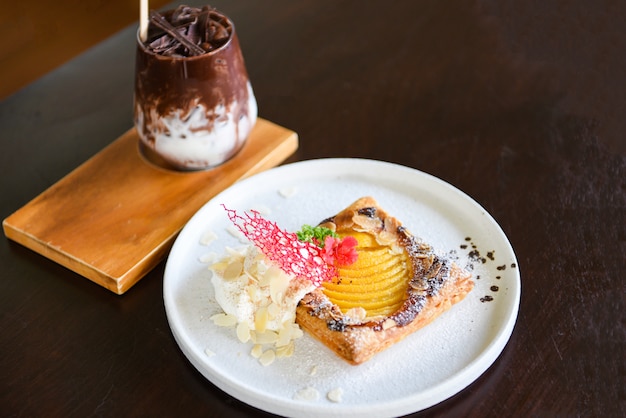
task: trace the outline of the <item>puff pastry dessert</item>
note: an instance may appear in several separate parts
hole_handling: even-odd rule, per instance
[[[360,364],[431,322],[441,314],[460,301],[470,292],[474,284],[469,273],[450,260],[437,255],[431,247],[414,236],[395,218],[386,213],[372,197],[363,197],[336,215],[319,224],[337,233],[340,237],[353,236],[358,242],[357,248],[358,258],[355,263],[338,269],[337,277],[304,296],[296,308],[296,322],[303,328],[352,365]]]

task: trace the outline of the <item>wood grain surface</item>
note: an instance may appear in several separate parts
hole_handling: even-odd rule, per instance
[[[124,293],[163,259],[178,233],[193,214],[205,203],[217,194],[239,180],[279,164],[296,151],[298,142],[296,133],[263,119],[259,119],[242,150],[227,162],[210,170],[187,172],[169,170],[153,164],[141,154],[136,128],[132,128],[100,152],[3,221],[3,228],[7,237],[49,258],[118,294]]]

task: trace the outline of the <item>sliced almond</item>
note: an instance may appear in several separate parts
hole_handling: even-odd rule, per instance
[[[263,333],[266,329],[267,323],[269,318],[268,317],[267,307],[259,307],[255,313],[254,323],[255,329],[258,333]]]
[[[350,308],[345,314],[347,318],[348,317],[350,323],[360,323],[365,319],[367,315],[367,311],[364,308],[360,307]]]
[[[216,234],[216,233],[211,230],[207,230],[201,237],[200,240],[200,244],[203,245],[208,246],[218,238]]]
[[[233,225],[231,225],[226,228],[228,233],[239,240],[239,241],[243,243],[247,241],[247,239],[243,233],[236,227]]]
[[[237,320],[236,316],[227,314],[225,313],[219,313],[214,315],[210,318],[214,323],[215,325],[223,327],[228,327],[233,326],[237,324]]]
[[[269,318],[273,319],[277,317],[280,313],[281,311],[280,306],[275,303],[270,303],[267,308],[268,312]]]
[[[245,343],[250,340],[251,336],[250,331],[250,329],[247,323],[248,322],[242,322],[237,325],[236,332],[238,338],[240,342]]]
[[[278,332],[278,338],[276,342],[276,347],[282,347],[288,345],[292,340],[292,334],[291,329],[292,328],[283,326]]]
[[[389,329],[394,327],[397,325],[395,321],[393,319],[389,318],[383,322],[382,326],[383,330]]]
[[[286,345],[279,347],[276,348],[276,356],[279,357],[288,357],[292,356],[295,350],[295,346],[293,342],[293,340]]]
[[[222,276],[226,281],[233,280],[239,278],[243,270],[243,264],[240,260],[235,260],[227,265]]]
[[[262,215],[266,216],[271,214],[271,212],[272,212],[270,208],[262,204],[255,204],[255,205],[250,208],[250,209],[258,212]]]
[[[277,304],[280,304],[283,298],[283,296],[289,285],[290,279],[286,274],[282,274],[282,272],[280,272],[271,278],[269,285],[270,285],[270,296],[273,302]]]
[[[281,272],[280,268],[275,265],[272,265],[268,267],[268,268],[260,279],[260,281],[259,282],[261,286],[270,286],[272,281],[275,280],[277,276],[281,275]]]
[[[259,358],[259,362],[264,366],[267,366],[273,362],[275,360],[276,356],[275,351],[271,349],[267,349]]]
[[[251,352],[252,357],[256,358],[258,359],[263,353],[263,348],[261,344],[255,344],[252,349]]]
[[[327,398],[332,402],[338,403],[342,401],[343,390],[340,388],[336,388],[334,389],[333,389],[327,393]]]
[[[355,230],[364,232],[367,231],[376,231],[380,230],[383,226],[380,221],[377,217],[371,217],[364,215],[357,214],[352,217],[353,222],[361,228],[355,228]]]
[[[317,400],[319,397],[319,393],[315,388],[311,387],[307,387],[302,389],[301,389],[294,394],[294,399],[298,400],[311,401]]]
[[[291,325],[291,331],[292,339],[296,339],[300,338],[304,335],[302,329],[298,326],[299,325],[294,323],[292,324]]]
[[[246,289],[250,298],[251,302],[254,303],[258,302],[260,299],[260,293],[257,286],[251,285],[250,285],[246,287]]]
[[[297,192],[297,187],[293,186],[288,186],[278,190],[278,193],[283,197],[287,198],[292,196],[296,194]]]
[[[222,260],[215,263],[211,264],[209,268],[212,270],[219,272],[224,271],[228,265],[229,264],[227,260]]]
[[[199,257],[199,260],[201,263],[208,264],[214,263],[217,258],[217,254],[214,252],[209,252]]]
[[[275,331],[267,330],[265,332],[261,333],[256,332],[254,333],[255,337],[255,342],[258,344],[274,344],[276,343],[278,339],[278,335]]]

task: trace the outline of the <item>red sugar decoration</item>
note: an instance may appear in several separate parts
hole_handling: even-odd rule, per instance
[[[299,241],[296,234],[282,230],[275,223],[263,218],[258,211],[251,210],[251,214],[245,212],[245,217],[238,215],[236,211],[228,208],[222,204],[229,218],[240,231],[261,250],[266,257],[277,264],[287,274],[308,279],[317,286],[326,281],[330,281],[338,275],[335,267],[326,263],[321,255],[321,249],[313,243]]]

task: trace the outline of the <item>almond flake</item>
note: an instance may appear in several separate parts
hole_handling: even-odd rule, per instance
[[[233,326],[237,324],[237,320],[236,316],[227,314],[225,313],[217,313],[209,318],[213,321],[215,325],[223,327],[228,327]]]
[[[259,286],[264,287],[270,286],[271,282],[278,276],[282,273],[281,272],[280,268],[272,264],[262,276],[259,281]]]
[[[289,327],[284,327],[279,330],[278,334],[278,338],[276,342],[276,347],[282,347],[288,345],[292,340],[292,335],[291,328]]]
[[[263,366],[267,366],[273,362],[275,360],[276,356],[274,351],[270,349],[268,349],[259,357],[259,361]]]
[[[250,298],[250,300],[254,303],[259,302],[260,298],[258,287],[254,286],[255,285],[251,285],[246,287],[246,289]]]
[[[337,388],[333,389],[327,393],[327,398],[331,401],[337,403],[341,402],[342,400],[343,390],[340,388]]]
[[[278,335],[276,332],[269,330],[265,330],[267,331],[261,333],[257,332],[254,333],[255,337],[254,341],[258,344],[275,344],[278,339]]]
[[[295,344],[291,340],[288,344],[280,347],[277,347],[276,352],[276,356],[279,357],[289,357],[293,355],[295,351]]]
[[[209,252],[209,253],[203,255],[199,257],[199,261],[202,263],[207,264],[213,263],[217,258],[217,254],[213,252]]]
[[[317,400],[319,397],[319,393],[315,388],[311,387],[307,387],[302,389],[295,393],[294,398],[294,399],[298,400],[311,401]]]
[[[281,312],[280,306],[275,303],[270,303],[267,308],[269,317],[273,319],[277,317],[280,313],[280,310]]]
[[[287,289],[290,282],[290,278],[285,274],[278,274],[271,278],[270,284],[270,297],[274,303],[279,303],[283,298],[284,293]]]
[[[397,325],[395,321],[393,319],[389,318],[383,322],[382,326],[383,330],[389,329],[394,327]]]
[[[246,243],[249,241],[248,240],[245,236],[238,228],[233,225],[231,225],[227,227],[227,232],[231,235],[236,238],[242,243]]]
[[[285,187],[278,190],[278,192],[281,196],[286,198],[295,195],[297,191],[297,187],[293,186],[289,187]]]
[[[268,315],[267,308],[265,307],[261,307],[259,308],[258,308],[254,316],[254,322],[255,330],[259,333],[263,333],[266,329],[267,324],[268,320]]]
[[[361,307],[350,308],[346,313],[345,316],[348,317],[350,323],[360,323],[366,318],[367,314],[366,310]]]
[[[267,215],[271,214],[271,209],[268,207],[262,204],[257,204],[250,208],[250,209],[258,212],[263,215],[267,216]]]
[[[201,237],[200,242],[201,245],[207,246],[209,245],[218,238],[216,234],[211,230],[209,230],[204,233]]]
[[[241,275],[243,268],[243,264],[239,261],[237,260],[232,262],[228,265],[224,271],[223,276],[224,280],[231,280],[236,279]]]
[[[249,340],[251,336],[250,333],[250,329],[247,323],[248,322],[242,322],[237,325],[236,333],[238,338],[240,342],[245,343]]]
[[[260,358],[263,353],[263,348],[261,344],[255,344],[252,349],[250,354],[255,358]]]
[[[217,271],[222,271],[228,266],[228,262],[224,260],[217,262],[212,264],[209,268],[212,270]]]

